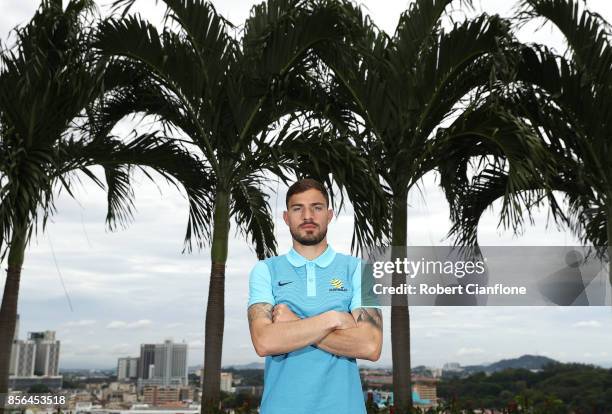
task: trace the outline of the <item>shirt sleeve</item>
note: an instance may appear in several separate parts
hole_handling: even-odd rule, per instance
[[[271,277],[268,267],[263,261],[259,261],[252,270],[249,277],[249,294],[248,307],[255,303],[267,303],[275,305],[275,302],[272,290]]]
[[[376,308],[380,309],[378,300],[372,295],[370,284],[366,281],[362,280],[362,261],[357,258],[357,265],[352,276],[353,295],[350,304],[350,311],[360,307]],[[363,289],[366,288],[366,294],[367,297],[364,301]],[[367,295],[368,292],[371,295]]]

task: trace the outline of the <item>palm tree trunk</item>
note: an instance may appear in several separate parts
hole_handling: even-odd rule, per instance
[[[608,203],[607,208],[608,206],[607,219],[607,247],[608,265],[608,269],[609,281],[612,288],[612,193],[608,197]]]
[[[6,395],[8,391],[9,373],[10,360],[13,340],[14,339],[21,271],[24,258],[26,231],[14,231],[9,250],[8,260],[7,275],[0,310],[0,345],[0,395]],[[4,414],[4,407],[0,403],[0,414]]]
[[[394,295],[391,310],[391,332],[392,352],[394,405],[396,414],[403,414],[411,412],[412,408],[410,329],[410,321],[407,295]],[[407,240],[407,191],[395,193],[393,206],[392,229],[392,237],[393,255],[405,257]],[[399,286],[406,279],[393,275],[393,286]]]
[[[201,414],[209,414],[218,412],[218,406],[220,398],[220,378],[224,324],[224,299],[225,267],[227,258],[229,229],[229,194],[225,191],[218,191],[215,202],[215,208],[213,218],[214,224],[213,228],[211,252],[211,270],[205,326],[204,369],[203,376]]]

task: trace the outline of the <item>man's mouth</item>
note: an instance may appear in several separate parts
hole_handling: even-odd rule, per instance
[[[306,229],[313,229],[317,228],[317,225],[313,224],[304,224],[300,226],[301,228]]]

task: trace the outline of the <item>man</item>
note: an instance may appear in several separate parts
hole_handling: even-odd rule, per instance
[[[261,406],[261,414],[364,414],[366,411],[356,358],[378,361],[382,345],[382,319],[380,309],[373,307],[361,307],[361,266],[358,258],[336,253],[326,242],[327,227],[333,216],[327,192],[320,182],[310,179],[303,179],[293,184],[286,194],[286,208],[283,217],[293,238],[293,248],[285,255],[273,257],[257,263],[250,275],[248,317],[251,336],[257,355],[266,357],[263,394]]]

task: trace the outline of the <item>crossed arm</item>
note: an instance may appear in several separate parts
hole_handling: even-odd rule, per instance
[[[356,323],[355,329],[335,330],[333,331],[316,344],[319,348],[336,355],[346,356],[373,361],[377,361],[380,357],[382,346],[382,319],[381,310],[374,308],[356,308],[351,313]]]
[[[330,311],[308,318],[300,319],[285,304],[280,304],[274,307],[267,303],[256,303],[249,307],[248,312],[250,333],[256,351],[259,356],[274,355],[287,353],[309,345],[314,345],[332,354],[376,361],[380,356],[382,345],[382,319],[380,310],[372,308],[356,308],[350,313],[346,312]]]

